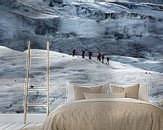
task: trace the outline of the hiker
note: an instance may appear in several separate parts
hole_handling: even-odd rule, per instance
[[[109,66],[109,62],[110,58],[108,56],[107,58],[107,63]]]
[[[101,54],[98,50],[97,56],[97,60],[101,61]]]
[[[89,50],[88,54],[89,56],[90,61],[92,56],[92,51]]]
[[[82,49],[82,58],[85,58],[85,51],[86,50]]]
[[[99,61],[101,61],[101,53],[99,51]]]
[[[99,60],[99,51],[97,54],[97,60]]]
[[[49,7],[53,7],[54,6],[51,0],[50,0],[49,5]]]
[[[72,51],[72,56],[74,57],[76,53],[76,49],[74,47]]]
[[[104,63],[104,58],[105,58],[104,54],[101,55],[102,59],[102,63]]]

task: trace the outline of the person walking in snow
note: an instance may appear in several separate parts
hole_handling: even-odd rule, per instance
[[[109,62],[110,58],[108,56],[107,58],[107,63],[109,66]]]
[[[101,54],[98,50],[97,56],[97,60],[101,61]]]
[[[98,56],[98,60],[101,61],[101,53],[99,52]]]
[[[53,7],[54,6],[52,2],[52,0],[50,0],[49,5],[49,7]]]
[[[86,50],[82,49],[82,58],[85,58],[85,51]]]
[[[97,54],[97,60],[99,60],[99,51]]]
[[[89,50],[88,54],[89,56],[90,61],[92,56],[92,51]]]
[[[72,51],[72,56],[74,57],[76,53],[76,49],[74,47]]]
[[[105,58],[104,54],[101,55],[102,61],[103,64],[104,62],[104,58]]]

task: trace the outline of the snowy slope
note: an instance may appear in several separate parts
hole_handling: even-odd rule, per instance
[[[154,103],[158,104],[163,97],[163,79],[162,81],[163,74],[163,70],[162,66],[163,62],[157,61],[148,60],[141,58],[136,58],[121,56],[111,56],[110,66],[97,61],[95,57],[90,61],[87,56],[84,60],[79,56],[72,57],[71,55],[55,52],[50,52],[50,59],[51,67],[50,82],[51,86],[50,90],[51,94],[50,98],[51,102],[51,111],[66,100],[66,81],[83,85],[95,85],[100,84],[105,82],[109,82],[119,84],[142,83],[147,83],[150,87],[150,100]],[[3,55],[3,52],[0,56],[0,60],[1,64],[0,71],[1,94],[0,95],[0,113],[23,113],[23,98],[25,83],[25,76],[26,52],[17,52],[0,46],[0,52],[5,51],[10,55]],[[31,73],[30,86],[38,87],[42,87],[46,85],[46,75],[42,73]],[[42,93],[36,92],[31,95],[29,99],[30,102],[46,102],[46,97]],[[45,59],[40,59],[36,61],[32,61],[32,68],[38,68],[42,69],[46,67]],[[42,54],[42,55],[46,54],[46,51],[33,49],[32,53]],[[29,108],[30,112],[44,112],[44,109]]]

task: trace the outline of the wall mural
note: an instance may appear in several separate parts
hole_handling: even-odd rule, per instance
[[[163,98],[163,24],[163,7],[158,5],[148,4],[120,3],[119,2],[113,3],[95,2],[97,3],[69,3],[61,5],[54,4],[54,7],[49,7],[47,2],[22,2],[8,3],[5,0],[5,3],[1,3],[0,8],[0,82],[1,86],[0,95],[0,113],[23,113],[23,107],[25,83],[27,51],[27,41],[31,41],[32,54],[33,53],[41,54],[42,56],[46,55],[46,42],[50,41],[50,99],[51,103],[50,106],[52,110],[66,101],[66,85],[67,81],[83,85],[94,85],[108,82],[118,84],[143,83],[148,84],[150,88],[150,101],[158,105]],[[45,73],[39,72],[30,74],[30,88],[44,87],[46,84],[46,77]],[[34,102],[42,103],[46,102],[46,96],[42,93],[37,91],[29,95],[29,102]],[[42,69],[46,68],[46,60],[43,58],[32,60],[32,67]],[[30,113],[39,113],[45,112],[46,109],[30,107],[29,110]],[[96,56],[100,53],[104,55],[104,61],[99,61]],[[75,57],[71,56],[74,48],[76,50]],[[85,50],[85,57],[82,59],[82,51]],[[90,60],[89,54],[93,54],[92,55]],[[107,58],[109,58],[109,65],[108,63]]]

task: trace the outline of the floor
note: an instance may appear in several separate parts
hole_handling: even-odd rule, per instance
[[[18,130],[24,128],[32,127],[39,126],[43,125],[44,124],[39,122],[37,123],[29,123],[25,124],[21,123],[0,123],[0,130]]]

